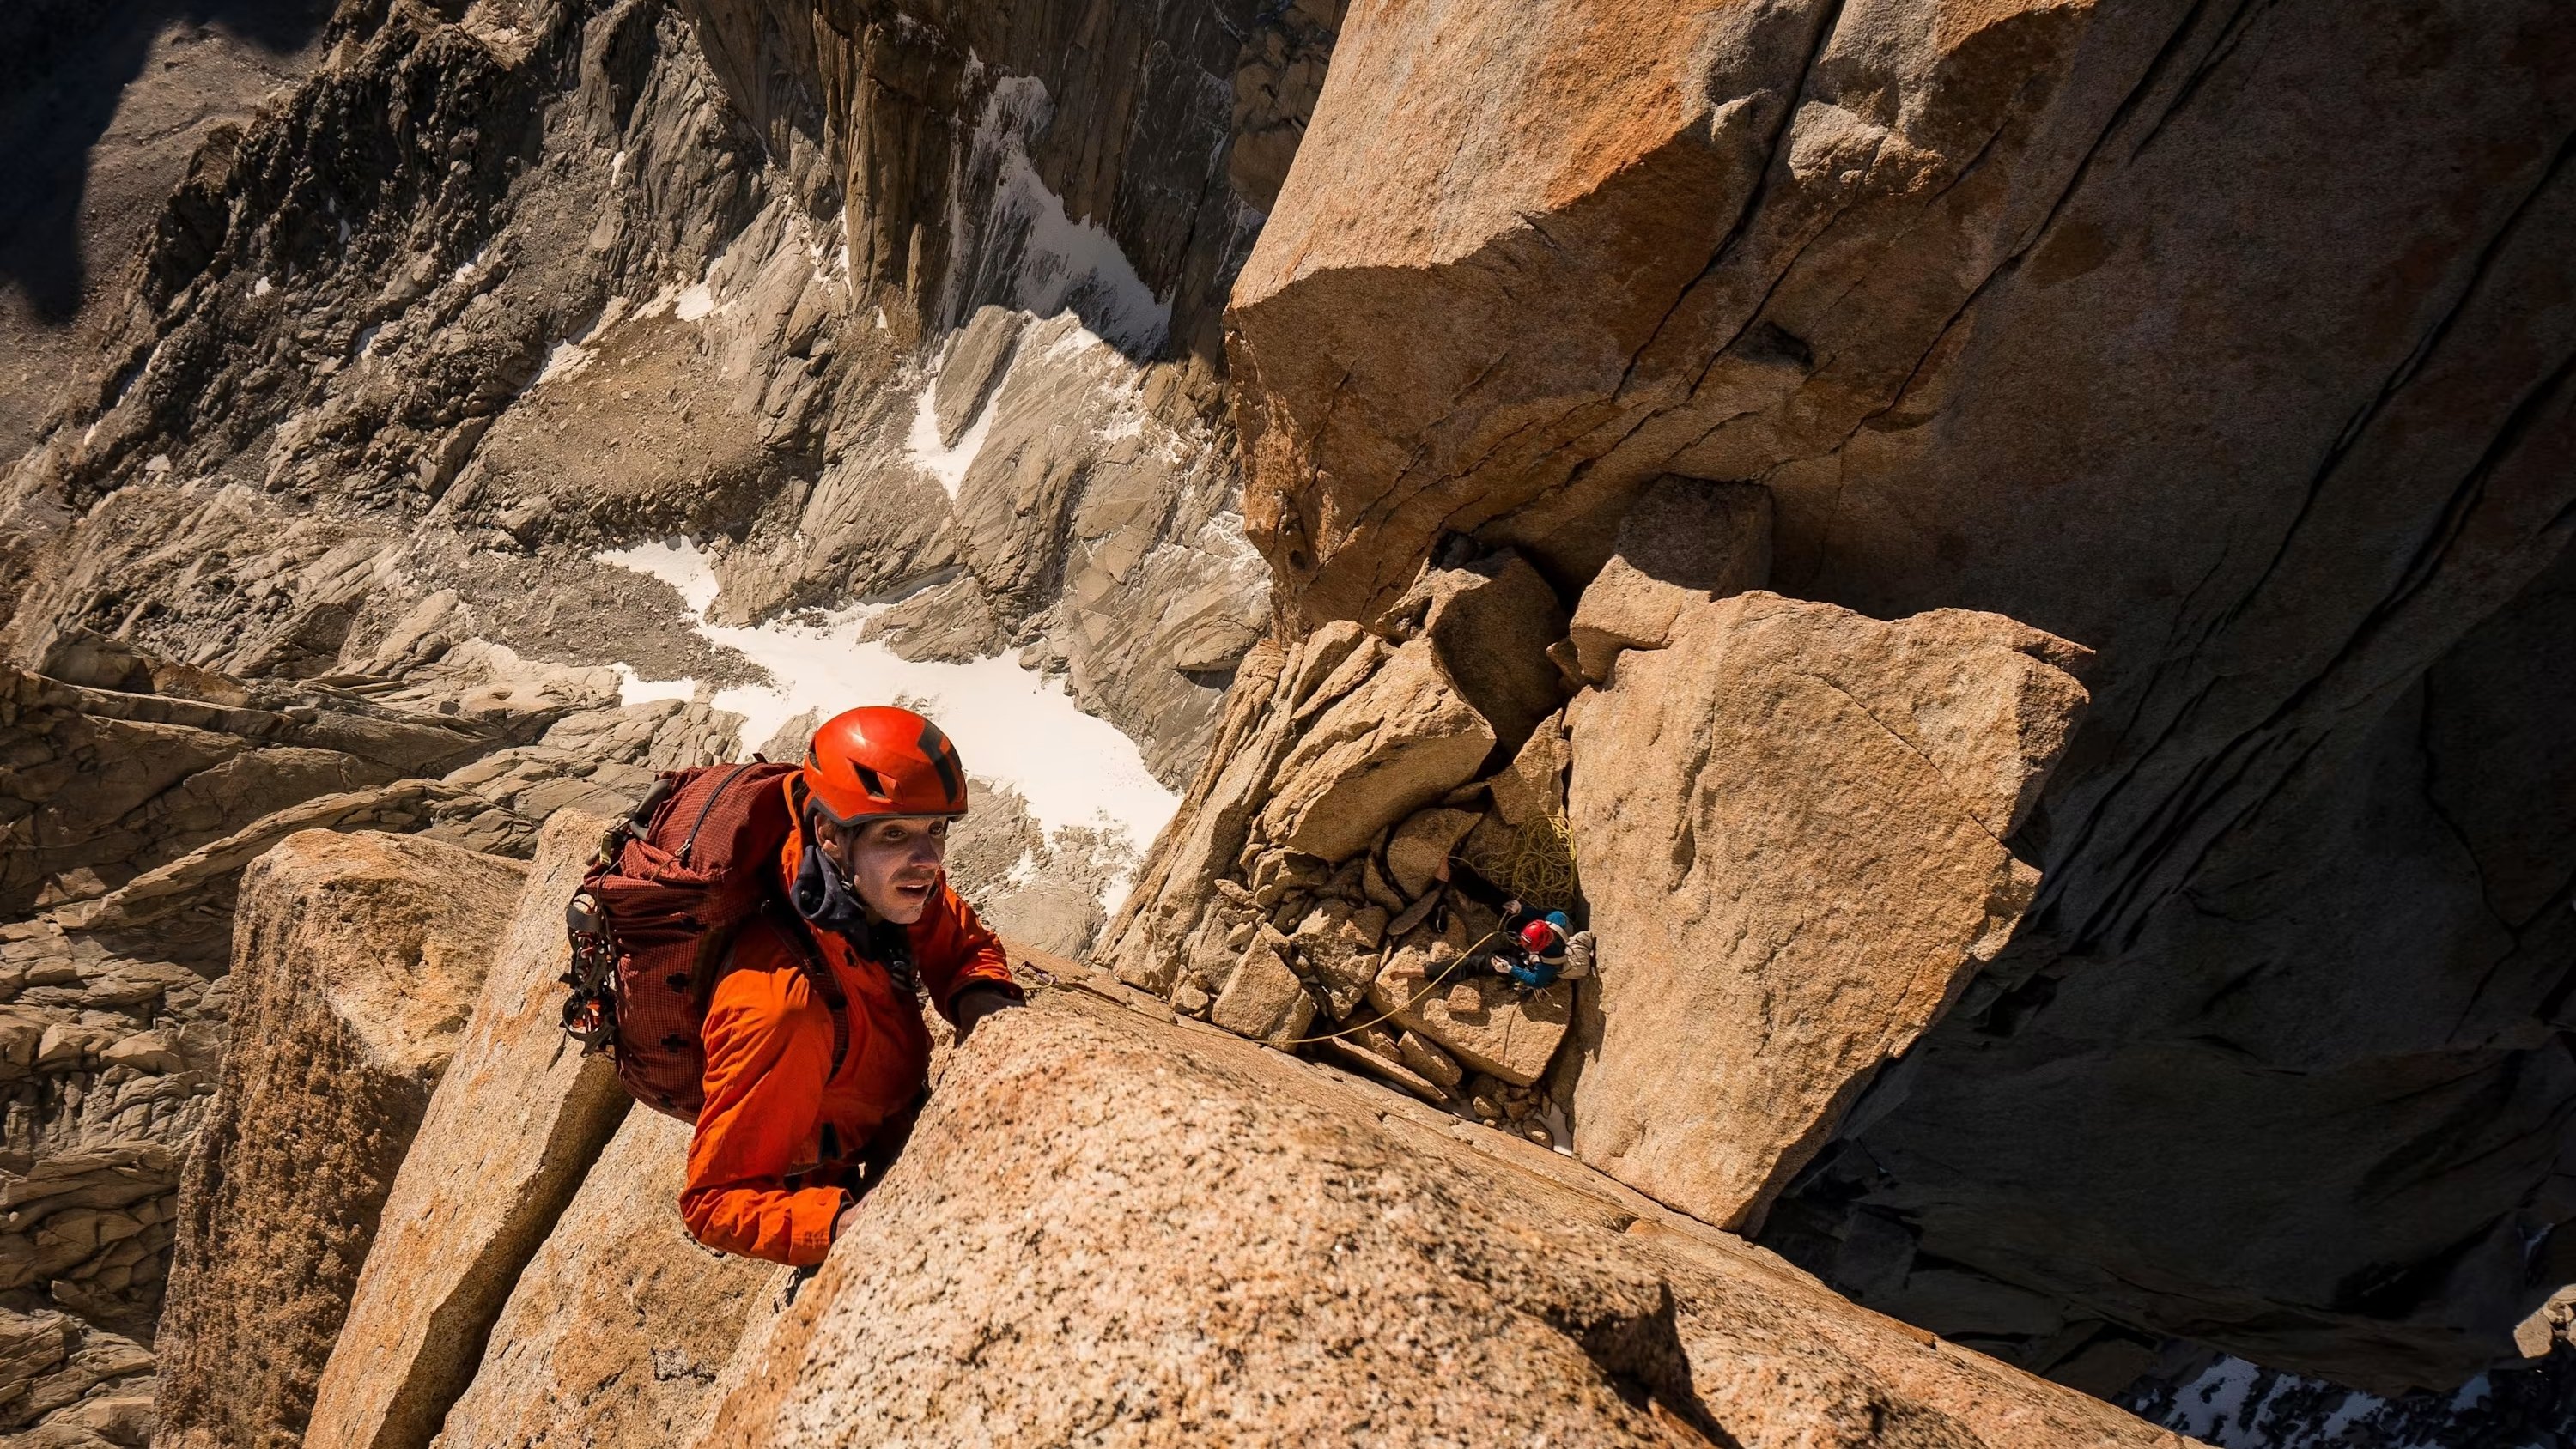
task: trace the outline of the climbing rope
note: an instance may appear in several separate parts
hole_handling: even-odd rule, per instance
[[[1480,846],[1474,834],[1466,840],[1459,859],[1516,898],[1540,909],[1573,912],[1579,903],[1579,877],[1569,822],[1560,814],[1541,814],[1531,819],[1498,844],[1489,838]]]
[[[1342,1026],[1324,1034],[1299,1038],[1280,1044],[1281,1049],[1339,1038],[1388,1021],[1426,1000],[1435,988],[1445,985],[1450,975],[1460,966],[1476,957],[1483,948],[1503,933],[1498,927],[1476,941],[1466,950],[1441,967],[1437,973],[1426,977],[1421,990],[1408,999],[1403,1006],[1391,1009],[1370,1020]],[[1301,986],[1306,983],[1301,975]]]

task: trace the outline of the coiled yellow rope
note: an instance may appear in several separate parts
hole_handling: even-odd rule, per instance
[[[1572,912],[1580,900],[1579,872],[1568,820],[1561,814],[1538,815],[1510,833],[1507,843],[1495,844],[1490,838],[1480,847],[1474,834],[1467,839],[1459,859],[1514,897],[1538,909]]]

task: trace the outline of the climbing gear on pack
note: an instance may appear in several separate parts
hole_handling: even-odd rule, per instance
[[[815,733],[801,773],[810,808],[844,828],[866,818],[886,816],[963,816],[968,808],[966,777],[958,752],[936,725],[912,710],[889,706],[869,706],[846,711],[825,722]]]
[[[750,763],[666,772],[634,812],[608,829],[565,913],[573,959],[561,981],[571,990],[562,1013],[563,1027],[588,1053],[609,1052],[621,1083],[638,1102],[691,1123],[703,1104],[704,1056],[701,1033],[710,995],[740,930],[776,931],[832,1017],[834,1038],[831,1072],[837,1076],[850,1044],[849,1008],[841,984],[773,885],[779,856],[794,823],[780,782],[798,767],[756,760]]]

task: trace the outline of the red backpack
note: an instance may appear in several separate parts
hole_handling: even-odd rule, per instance
[[[590,1053],[610,1051],[620,1081],[637,1101],[691,1123],[703,1105],[703,1021],[711,994],[739,930],[775,930],[830,1010],[835,1033],[831,1072],[837,1074],[850,1042],[846,995],[774,884],[777,862],[794,822],[780,784],[797,766],[758,761],[664,773],[634,813],[609,829],[565,915],[573,960],[562,980],[572,991],[563,1009],[563,1028]]]

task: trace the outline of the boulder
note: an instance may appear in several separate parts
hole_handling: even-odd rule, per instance
[[[184,1449],[294,1444],[378,1226],[380,1208],[461,1035],[526,867],[417,837],[308,831],[288,836],[245,870],[237,914],[229,1041],[213,1103],[184,1168],[168,1303],[157,1337],[161,1442]]]
[[[1941,1446],[1945,1449],[2180,1449],[2182,1440],[2104,1404],[1859,1310],[1772,1256],[1682,1218],[1562,1158],[1342,1076],[1182,1023],[1159,1022],[1075,992],[1040,992],[1030,1009],[992,1018],[960,1049],[902,1158],[796,1303],[738,1351],[699,1449],[778,1449],[858,1443],[1463,1444]]]
[[[1464,1078],[1464,1071],[1456,1060],[1418,1032],[1407,1029],[1398,1040],[1398,1049],[1402,1060],[1418,1074],[1444,1088],[1456,1088]]]
[[[1385,849],[1386,867],[1394,885],[1408,898],[1419,899],[1440,877],[1450,855],[1477,824],[1479,812],[1437,808],[1415,812],[1397,826]]]
[[[1254,647],[1238,669],[1211,752],[1183,797],[1178,818],[1153,843],[1123,904],[1099,940],[1100,958],[1122,982],[1159,994],[1169,994],[1184,965],[1206,950],[1199,933],[1220,882],[1235,870],[1279,759],[1290,743],[1286,706],[1330,632],[1320,630],[1293,650],[1266,639]],[[1346,626],[1351,639],[1361,635],[1356,626]]]
[[[1568,631],[1580,675],[1593,685],[1607,681],[1617,653],[1625,648],[1664,648],[1680,615],[1694,605],[1766,585],[1770,570],[1771,494],[1752,484],[1717,484],[1667,477],[1648,488],[1622,519],[1612,555],[1584,591]]]
[[[471,1384],[444,1416],[440,1442],[451,1448],[531,1444],[678,1445],[696,1428],[709,1404],[709,1392],[778,1269],[759,1261],[716,1253],[692,1240],[677,1212],[692,1129],[658,1112],[631,1112],[517,1282],[492,1330]]]
[[[1308,725],[1280,763],[1271,797],[1260,817],[1260,826],[1272,841],[1333,863],[1348,858],[1414,810],[1435,801],[1474,776],[1495,744],[1495,729],[1464,699],[1429,639],[1417,639],[1389,653],[1375,671]]]
[[[1505,550],[1449,568],[1429,567],[1374,626],[1392,639],[1431,638],[1460,694],[1494,728],[1497,751],[1508,758],[1541,719],[1558,708],[1563,696],[1557,671],[1546,651],[1566,633],[1567,615],[1548,582],[1518,554]]]
[[[1562,817],[1565,806],[1565,776],[1571,758],[1562,711],[1541,722],[1505,769],[1487,781],[1493,810],[1506,824],[1519,829],[1537,820]]]
[[[1400,1060],[1392,1059],[1366,1047],[1337,1036],[1324,1038],[1320,1045],[1327,1059],[1344,1067],[1385,1082],[1427,1102],[1442,1103],[1447,1095],[1438,1084]]]
[[[394,1182],[336,1345],[320,1379],[304,1443],[314,1449],[424,1449],[438,1429],[439,1416],[469,1382],[481,1344],[524,1265],[531,1259],[630,1105],[604,1056],[585,1056],[570,1044],[560,1028],[561,976],[569,955],[561,914],[609,820],[565,810],[546,822],[531,869],[460,1042]]]
[[[1335,1020],[1346,1018],[1365,994],[1380,967],[1379,953],[1385,936],[1388,915],[1376,906],[1356,906],[1337,897],[1320,898],[1289,937],[1301,966],[1326,996],[1326,1008]]]
[[[1316,1004],[1289,962],[1292,949],[1288,937],[1264,925],[1243,949],[1238,965],[1215,1000],[1208,1020],[1234,1034],[1282,1045],[1302,1035],[1315,1018]]]
[[[1692,606],[1676,617],[1667,647],[1623,654],[1611,688],[1584,695],[1572,708],[1571,820],[1598,942],[1600,1020],[1575,1092],[1575,1148],[1585,1161],[1722,1227],[1753,1225],[1872,1075],[1932,1023],[2018,924],[2038,877],[2005,846],[2056,760],[2087,695],[2053,660],[2076,662],[2082,651],[2002,617],[1948,610],[1891,623],[1759,592]]]
[[[1393,951],[1370,989],[1371,1002],[1411,1031],[1435,1043],[1469,1067],[1518,1086],[1531,1083],[1544,1073],[1566,1034],[1571,1019],[1575,988],[1564,982],[1530,993],[1488,970],[1458,966],[1457,944],[1420,933]]]

